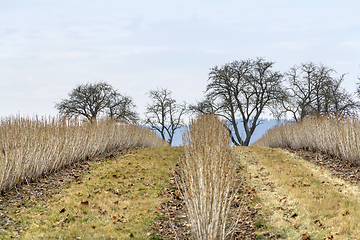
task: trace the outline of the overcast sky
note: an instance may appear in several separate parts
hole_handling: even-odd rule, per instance
[[[21,115],[57,115],[54,105],[62,99],[78,84],[103,80],[108,82],[121,92],[132,96],[141,114],[149,100],[145,93],[158,87],[169,88],[178,101],[193,102],[202,98],[207,82],[209,68],[236,60],[244,60],[248,58],[264,57],[268,60],[276,62],[274,70],[286,71],[293,65],[311,61],[334,68],[339,74],[348,72],[344,85],[349,91],[353,91],[360,73],[360,0],[354,0],[216,0],[130,0],[4,0],[0,0],[0,117],[21,113]]]

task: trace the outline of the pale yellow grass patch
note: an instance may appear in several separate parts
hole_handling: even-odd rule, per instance
[[[304,233],[312,239],[322,239],[333,236],[336,239],[358,239],[360,232],[360,195],[359,188],[331,175],[329,171],[313,164],[284,150],[278,149],[272,149],[264,147],[259,148],[253,147],[239,147],[234,150],[239,154],[240,163],[245,165],[248,175],[249,183],[257,189],[259,198],[263,208],[263,213],[267,221],[266,225],[268,230],[280,235],[284,239],[301,239]]]
[[[54,196],[46,202],[38,204],[37,209],[33,208],[18,217],[27,230],[21,235],[21,239],[129,239],[130,235],[135,239],[148,239],[153,232],[152,224],[161,215],[156,208],[167,199],[158,194],[169,186],[169,174],[173,172],[176,163],[179,157],[183,152],[182,148],[158,147],[153,148],[134,150],[126,155],[100,163],[93,164],[91,171],[82,175],[80,181],[70,184],[58,194]]]

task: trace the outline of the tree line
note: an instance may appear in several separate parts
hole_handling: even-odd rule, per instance
[[[341,116],[356,116],[360,106],[360,84],[358,84],[355,92],[351,93],[341,86],[346,74],[337,75],[336,71],[329,67],[311,62],[293,66],[287,71],[282,73],[273,69],[275,63],[262,58],[257,58],[230,62],[220,66],[216,66],[210,69],[208,81],[203,99],[192,104],[184,102],[178,103],[172,96],[172,92],[166,88],[158,88],[147,93],[152,102],[146,106],[145,118],[141,121],[139,115],[136,111],[136,106],[131,97],[120,93],[109,84],[105,82],[81,84],[77,86],[68,94],[68,98],[56,103],[55,107],[61,115],[68,117],[81,116],[93,123],[102,115],[121,122],[147,125],[157,132],[171,145],[175,131],[183,125],[186,114],[212,113],[226,119],[228,123],[226,127],[235,145],[248,146],[255,130],[261,123],[260,116],[267,110],[276,118],[289,117],[295,121],[301,121],[307,116],[317,116],[331,114]],[[242,136],[239,130],[241,124],[246,136]]]

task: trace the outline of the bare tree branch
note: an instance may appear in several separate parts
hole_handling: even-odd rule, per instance
[[[177,104],[175,99],[171,97],[171,90],[160,88],[162,89],[152,90],[147,93],[152,100],[152,104],[148,104],[146,114],[146,119],[145,124],[148,124],[153,129],[159,132],[161,136],[164,140],[168,141],[171,146],[173,139],[175,131],[180,128],[183,124],[183,117],[187,110],[187,105],[184,101],[182,104]]]
[[[308,115],[317,115],[332,114],[344,116],[354,114],[355,110],[359,107],[359,103],[355,101],[353,96],[340,86],[344,79],[345,73],[338,78],[333,77],[334,70],[321,64],[316,64],[311,62],[292,67],[285,75],[288,87],[286,88],[287,96],[282,99],[282,112],[290,112],[296,121],[301,120]]]
[[[89,83],[78,85],[68,94],[69,98],[61,100],[61,103],[56,103],[55,108],[58,109],[60,114],[69,117],[80,115],[85,116],[92,124],[101,113],[105,113],[111,118],[133,123],[138,120],[138,115],[135,110],[135,105],[130,97],[119,93],[109,84],[105,82],[94,83],[96,84]]]
[[[227,119],[232,127],[236,139],[234,144],[248,146],[252,136],[257,126],[261,123],[259,118],[266,108],[270,108],[276,105],[279,100],[284,94],[282,87],[282,81],[283,75],[278,72],[271,70],[275,62],[268,62],[261,58],[254,60],[233,61],[220,67],[217,66],[211,69],[209,75],[209,82],[206,89],[206,95],[204,101],[191,106],[192,110],[197,112],[210,111]],[[236,119],[242,118],[242,124],[246,135],[244,139],[241,136]]]

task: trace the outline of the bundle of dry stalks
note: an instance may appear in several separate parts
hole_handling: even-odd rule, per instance
[[[100,154],[113,149],[126,149],[140,147],[161,146],[168,144],[159,138],[155,133],[148,129],[143,127],[133,125],[121,124],[108,120],[100,120],[93,124],[85,123],[78,120],[67,120],[63,118],[34,118],[10,117],[1,120],[0,131],[0,191],[11,188],[15,185],[24,181],[32,181],[45,174],[47,174],[73,162]]]
[[[294,150],[305,149],[312,151],[317,151],[337,156],[344,160],[348,161],[354,164],[360,164],[360,138],[360,120],[355,118],[340,118],[333,116],[327,116],[325,117],[309,117],[300,122],[293,122],[282,124],[267,131],[263,137],[253,144],[253,145],[284,148],[289,148]]]
[[[229,136],[222,122],[215,115],[201,115],[198,119],[192,120],[188,128],[183,135],[183,140],[185,155],[181,160],[180,187],[182,189],[189,218],[191,222],[193,234],[194,238],[207,240],[214,239],[225,239],[226,236],[231,233],[231,228],[226,230],[226,222],[231,202],[235,193],[232,188],[234,187],[236,172],[236,164],[230,144]]]

